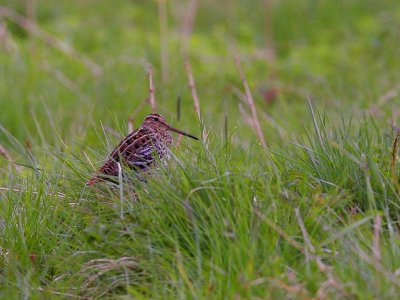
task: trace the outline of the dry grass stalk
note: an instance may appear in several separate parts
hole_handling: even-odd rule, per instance
[[[246,104],[247,106],[247,99],[245,94],[236,87],[234,85],[231,90],[238,98],[243,103],[240,103],[239,104],[239,110],[241,113],[245,121],[250,127],[254,127],[254,124],[252,119],[245,110],[242,104]],[[285,130],[269,115],[265,112],[261,112],[263,119],[269,123],[272,127],[278,131],[279,135],[283,138],[287,137],[287,134]]]
[[[65,194],[59,192],[56,194],[49,193],[45,193],[34,191],[23,190],[15,188],[1,187],[0,186],[0,191],[14,192],[21,193],[31,193],[35,195],[56,196],[54,197],[65,199],[63,198],[67,198]]]
[[[336,279],[331,276],[327,279],[327,280],[322,283],[318,290],[316,294],[315,300],[324,299],[330,299],[330,297],[328,293],[328,291],[332,288],[340,293],[342,299],[348,298],[348,297],[347,293],[345,293],[342,287],[337,281]]]
[[[87,154],[83,149],[82,151],[86,159],[90,164],[93,170],[96,171],[97,171],[97,169],[92,162]],[[103,131],[105,129],[104,125],[103,127]]]
[[[61,298],[65,299],[69,298],[76,299],[82,299],[86,300],[89,298],[81,296],[69,293],[65,293],[51,290],[52,289],[44,289],[43,287],[39,287],[35,289],[37,290],[37,291],[56,295],[59,296],[64,296]]]
[[[264,30],[266,46],[266,54],[265,52],[267,63],[273,66],[276,64],[276,53],[274,43],[272,25],[272,0],[264,0],[264,9],[265,13],[264,24]],[[274,71],[271,75],[271,78],[275,76]]]
[[[381,224],[382,220],[380,215],[376,215],[374,221],[374,226],[373,245],[373,254],[376,266],[381,265],[381,258],[382,260],[380,245],[380,240]]]
[[[307,292],[304,288],[303,286],[299,285],[292,286],[287,284],[281,280],[275,280],[274,283],[275,285],[289,293],[297,297],[296,298],[296,299],[313,300],[313,298],[309,297]]]
[[[280,227],[274,222],[269,219],[256,208],[253,209],[255,215],[261,220],[265,223],[274,231],[290,244],[293,247],[299,251],[304,254],[305,252],[303,245],[298,242],[295,240],[289,235]]]
[[[189,86],[190,91],[191,89],[192,96],[194,103],[194,109],[200,121],[202,120],[201,115],[200,107],[200,103],[196,88],[195,82],[191,66],[187,58],[185,61],[185,68],[188,76]],[[207,133],[203,128],[202,132],[202,136],[204,141],[206,141],[207,137]]]
[[[305,252],[306,260],[308,263],[310,261],[310,257],[309,250],[311,253],[315,253],[315,249],[312,243],[311,242],[307,232],[303,221],[301,217],[300,212],[298,208],[295,208],[295,213],[297,220],[298,223],[301,230],[306,247],[304,247]]]
[[[157,107],[155,97],[155,89],[153,79],[153,69],[151,65],[149,65],[147,70],[148,74],[149,86],[149,100],[151,107],[152,113],[156,113],[157,111]]]
[[[389,91],[381,97],[378,101],[378,106],[382,106],[399,95],[399,90],[398,92],[397,88]]]
[[[380,107],[386,104],[393,99],[399,95],[400,84],[398,83],[391,89],[378,99],[378,104],[377,102],[378,107]]]
[[[15,168],[17,172],[21,171],[21,167],[18,164],[14,163],[14,162],[11,156],[1,144],[0,145],[0,155],[4,157],[7,161],[11,162]]]
[[[239,106],[239,110],[242,115],[243,118],[245,122],[246,123],[251,127],[253,127],[253,121],[252,119],[246,111],[241,103],[239,103],[238,108]]]
[[[179,148],[182,140],[183,139],[183,135],[178,135],[175,145],[176,148]]]
[[[299,208],[295,208],[295,213],[299,227],[300,227],[303,237],[304,241],[306,245],[304,248],[304,254],[306,255],[306,259],[308,258],[307,257],[314,260],[318,266],[320,270],[320,272],[326,272],[331,270],[333,268],[323,263],[321,258],[317,255],[316,254],[316,250],[311,241],[301,216]]]
[[[194,109],[199,119],[201,118],[200,107],[199,100],[197,92],[194,78],[191,66],[188,60],[186,60],[185,63],[185,68],[188,76],[189,86],[190,91],[191,89],[192,96],[194,103]]]
[[[135,110],[131,115],[128,120],[128,133],[130,133],[135,129],[134,126],[134,120],[138,113],[143,109],[146,104],[147,103],[149,102],[149,98],[145,98],[137,107]]]
[[[182,51],[183,57],[187,57],[188,53],[189,43],[190,37],[191,37],[194,25],[198,7],[199,0],[191,0],[188,5],[187,10],[182,22],[181,29],[182,27],[181,33],[182,31]]]
[[[178,96],[177,99],[177,119],[178,123],[180,121],[181,113],[181,96]],[[183,135],[178,135],[178,137],[175,144],[175,147],[178,148],[180,147],[180,144],[183,138]]]
[[[245,89],[247,102],[252,115],[253,123],[253,127],[259,139],[261,144],[263,147],[267,147],[267,145],[258,119],[257,112],[255,105],[248,82],[245,77],[244,72],[242,68],[240,60],[239,55],[235,54],[235,61],[240,77]]]
[[[4,47],[5,50],[10,51],[13,49],[13,44],[8,33],[7,27],[5,23],[1,18],[0,21],[0,45]]]
[[[36,20],[36,0],[25,0],[26,17],[32,22],[35,22]]]
[[[130,118],[128,120],[128,134],[134,131],[135,127],[134,129],[134,120]]]
[[[228,117],[226,113],[224,116],[224,141],[227,141],[228,137]],[[254,196],[254,200],[256,199]]]
[[[62,71],[57,69],[53,69],[50,64],[46,61],[44,61],[41,65],[41,66],[45,71],[50,73],[51,74],[66,88],[72,92],[80,96],[83,96],[83,93],[81,91],[79,86],[71,79],[65,75]]]
[[[119,162],[117,163],[118,167],[118,180],[119,184],[120,198],[120,219],[123,220],[124,218],[124,209],[123,211],[124,205],[124,196],[123,185],[122,168],[120,163]]]
[[[238,98],[241,102],[238,105],[239,110],[243,118],[243,119],[248,126],[254,128],[254,124],[253,120],[249,114],[244,107],[245,104],[248,108],[248,104],[246,96],[246,95],[236,87],[234,85],[231,90]]]
[[[113,136],[118,139],[121,139],[125,137],[121,135],[121,133],[114,129],[108,126],[103,125],[104,130],[106,131]],[[129,127],[129,122],[128,125]]]
[[[316,249],[312,243],[301,216],[299,208],[295,208],[295,214],[305,242],[306,246],[304,247],[306,259],[311,259],[315,261],[321,273],[326,274],[327,280],[322,283],[316,294],[316,299],[323,299],[327,297],[327,291],[332,288],[342,295],[347,295],[340,283],[332,272],[332,267],[327,265],[322,261],[321,257],[316,254]]]
[[[287,138],[288,135],[285,129],[278,124],[276,120],[266,113],[264,112],[262,112],[262,115],[264,119],[265,120],[275,129],[277,130],[281,138]]]
[[[166,0],[158,0],[159,21],[160,25],[161,52],[161,70],[162,80],[163,82],[167,82],[169,78],[169,67],[168,63],[169,59],[168,42],[168,26],[167,9]]]
[[[397,287],[400,288],[400,283],[396,275],[397,270],[393,273],[389,270],[385,269],[382,264],[376,264],[374,258],[369,256],[361,247],[357,246],[355,246],[354,252],[357,253],[358,257],[373,267],[376,271],[385,276],[387,280],[388,280]]]
[[[246,94],[243,93],[238,87],[234,86],[232,86],[230,90],[231,90],[232,93],[238,97],[238,98],[243,104],[248,105],[248,103],[247,99]]]
[[[395,167],[396,165],[398,149],[399,149],[400,132],[400,128],[395,127],[396,135],[393,143],[391,157],[391,174],[393,185],[394,183],[396,187],[398,184]]]
[[[32,35],[42,40],[49,45],[57,49],[61,52],[67,56],[72,58],[78,61],[84,65],[95,76],[99,76],[102,72],[102,68],[96,63],[89,58],[85,56],[80,53],[70,45],[63,41],[55,37],[41,28],[34,22],[28,19],[17,13],[13,10],[7,7],[0,5],[0,17],[7,18],[23,28]]]
[[[133,270],[138,268],[136,260],[134,257],[122,257],[115,260],[106,258],[100,259],[96,259],[92,260],[85,264],[80,273],[87,273],[92,274],[85,281],[84,285],[87,289],[97,279],[101,276],[107,273],[112,272],[119,272],[124,271],[126,274],[127,270]]]
[[[181,96],[178,96],[177,99],[177,119],[178,123],[180,121],[181,113]]]

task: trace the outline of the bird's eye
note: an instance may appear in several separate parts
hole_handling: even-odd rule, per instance
[[[159,120],[159,118],[154,118],[154,121],[158,122]]]

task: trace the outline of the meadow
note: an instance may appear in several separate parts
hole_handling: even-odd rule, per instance
[[[400,192],[398,156],[400,104],[400,3],[396,0],[223,0],[131,0],[0,0],[0,299],[396,299],[400,292]],[[153,109],[163,114],[171,125],[200,137],[200,141],[174,136],[177,143],[167,164],[161,164],[147,182],[135,181],[112,186],[102,183],[87,188],[86,184],[121,139],[138,126]],[[155,102],[151,101],[150,82],[154,88]]]

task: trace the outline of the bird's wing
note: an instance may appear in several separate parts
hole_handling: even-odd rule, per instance
[[[153,162],[156,156],[154,149],[151,144],[147,146],[142,148],[137,152],[131,154],[126,160],[126,162],[130,168],[136,169],[140,169],[142,170],[148,168]]]
[[[154,146],[157,142],[157,138],[154,133],[150,130],[146,128],[139,128],[127,136],[115,149],[110,155],[111,159],[117,162],[122,161],[130,167],[134,169],[144,169],[151,165],[157,155],[155,155],[155,146]]]
[[[109,156],[113,159],[117,161],[119,161],[120,155],[123,152],[131,145],[134,143],[137,138],[138,135],[142,136],[141,135],[143,134],[141,134],[143,130],[142,128],[138,128],[132,132],[122,140],[118,146],[113,150]]]

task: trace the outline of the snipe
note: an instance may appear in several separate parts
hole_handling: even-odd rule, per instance
[[[98,174],[91,178],[86,185],[92,185],[104,179],[111,179],[119,176],[118,163],[125,165],[136,172],[145,171],[152,167],[156,163],[157,157],[161,160],[169,156],[169,149],[173,143],[173,138],[169,131],[172,131],[189,137],[198,140],[195,136],[188,134],[167,124],[164,117],[159,114],[149,114],[144,120],[140,127],[129,134],[112,152],[104,165],[99,169]]]

